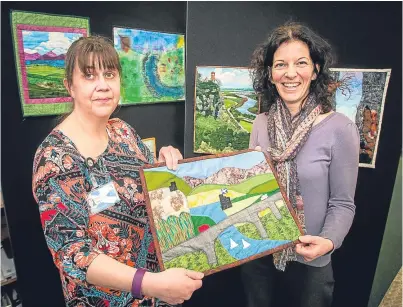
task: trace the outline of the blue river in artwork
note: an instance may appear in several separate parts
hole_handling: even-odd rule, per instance
[[[256,100],[254,100],[244,95],[236,94],[240,97],[249,99],[242,105],[242,106],[236,109],[237,110],[242,113],[245,114],[256,116],[256,114],[249,112],[248,109],[256,105]]]
[[[221,233],[218,237],[221,243],[231,256],[238,260],[241,260],[284,244],[291,242],[290,240],[257,240],[249,238],[240,233],[236,227],[230,226]],[[227,216],[223,210],[222,210],[219,201],[211,204],[190,208],[190,214],[197,216],[208,216],[217,224],[225,219]],[[231,244],[231,239],[232,241],[232,247]]]
[[[167,96],[178,99],[182,98],[184,95],[184,86],[172,87],[165,86],[160,80],[157,73],[157,69],[158,59],[156,55],[150,55],[146,61],[144,65],[146,78],[145,79],[147,86],[156,96],[165,97]]]

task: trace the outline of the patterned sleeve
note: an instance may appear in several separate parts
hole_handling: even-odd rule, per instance
[[[87,287],[86,277],[87,269],[91,263],[101,252],[94,249],[91,244],[91,240],[87,234],[89,219],[89,214],[87,209],[84,184],[84,180],[80,171],[75,170],[73,166],[73,160],[71,156],[67,154],[59,147],[52,146],[51,137],[38,148],[34,161],[32,189],[34,197],[39,206],[41,222],[48,247],[52,255],[55,264],[68,278],[72,278],[74,282],[83,284]]]
[[[137,146],[141,153],[146,159],[149,164],[153,164],[155,161],[154,162],[154,157],[152,153],[148,147],[142,141],[140,137],[133,127],[131,126],[127,123],[122,120],[119,119],[119,120],[123,126],[125,126],[131,133],[134,139],[133,141]]]

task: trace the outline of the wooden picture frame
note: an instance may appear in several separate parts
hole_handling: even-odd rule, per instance
[[[298,242],[298,237],[304,233],[284,190],[278,183],[278,179],[268,154],[248,149],[233,153],[212,155],[181,160],[176,171],[168,170],[164,163],[143,166],[140,170],[140,175],[146,202],[151,229],[161,270],[173,267],[182,267],[202,272],[207,275],[222,271],[287,248]],[[269,235],[273,239],[266,239]]]
[[[155,160],[157,159],[156,146],[156,139],[155,137],[152,137],[148,138],[142,139],[142,141],[150,150],[153,155],[153,156]]]

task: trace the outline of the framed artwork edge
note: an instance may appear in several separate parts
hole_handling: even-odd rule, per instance
[[[119,105],[122,107],[134,106],[139,105],[148,105],[159,104],[176,103],[181,103],[185,102],[185,99],[180,99],[180,100],[162,101],[152,102],[148,102],[130,103],[120,103]]]
[[[375,69],[369,69],[349,68],[329,68],[330,71],[335,72],[385,72],[386,74],[385,84],[382,95],[382,100],[380,104],[381,111],[380,115],[378,132],[378,136],[376,140],[373,158],[371,163],[359,163],[359,167],[366,168],[375,169],[376,160],[378,149],[379,144],[380,136],[382,129],[383,116],[385,107],[386,97],[392,70],[391,68]]]
[[[114,24],[112,26],[112,32],[113,32],[115,28],[124,28],[128,29],[144,31],[151,32],[167,34],[181,35],[185,36],[185,33],[177,32],[163,31],[155,30],[151,30],[139,27],[140,28],[129,26],[125,26]]]
[[[386,72],[386,77],[384,90],[382,95],[381,108],[381,112],[379,122],[379,129],[378,136],[376,140],[375,148],[374,153],[373,160],[371,164],[373,169],[374,168],[375,168],[376,161],[378,149],[382,127],[383,118],[385,106],[387,91],[389,84],[392,69],[384,69],[386,70],[381,70]]]
[[[21,110],[20,111],[23,118],[30,117],[56,116],[65,114],[67,112],[61,112],[61,110],[65,108],[61,106],[54,106],[59,111],[53,112],[40,114],[27,110],[27,106],[32,105],[27,103],[24,94],[24,89],[22,88],[23,80],[20,54],[18,46],[18,25],[22,25],[22,23],[19,23],[20,15],[33,15],[50,16],[56,18],[66,18],[82,19],[83,23],[85,23],[85,28],[87,31],[86,35],[90,36],[91,31],[90,26],[90,17],[84,16],[67,15],[61,14],[57,14],[42,12],[37,12],[21,10],[13,10],[13,9],[9,11],[11,31],[13,50],[14,66],[15,64],[16,72],[17,84],[20,101]],[[44,26],[51,27],[48,25],[44,25],[43,22],[33,22],[28,25],[35,26]],[[45,107],[49,105],[54,105],[51,103],[40,103],[40,105]],[[72,101],[67,101],[62,103],[65,104]]]
[[[143,144],[146,141],[151,141],[153,142],[154,150],[154,154],[153,156],[156,161],[157,155],[156,139],[156,137],[148,137],[150,138],[146,138],[142,139]]]
[[[161,271],[164,271],[165,269],[164,263],[162,258],[162,254],[157,234],[154,230],[156,226],[154,222],[154,218],[148,192],[147,186],[143,169],[145,167],[141,167],[139,172],[143,190],[143,194],[145,198],[146,204],[146,210],[148,215],[148,219],[151,227],[151,231],[154,243],[154,245],[159,266]]]
[[[221,265],[219,269],[211,269],[203,272],[204,276],[212,275],[213,274],[219,272],[236,267],[245,263],[264,257],[275,253],[279,251],[281,251],[289,247],[291,247],[300,242],[299,240],[295,240],[293,241],[288,243],[277,247],[272,249],[244,259],[228,264],[222,266]]]
[[[90,17],[86,16],[73,15],[63,14],[57,14],[45,12],[37,12],[22,10],[15,9],[11,9],[10,12],[11,15],[13,12],[26,14],[39,15],[46,15],[56,17],[64,17],[75,18],[86,19],[88,23],[88,28],[90,25],[89,20],[90,22]]]
[[[140,168],[140,176],[146,203],[147,212],[151,226],[151,230],[156,250],[157,257],[161,270],[165,270],[164,262],[163,262],[161,249],[159,243],[157,234],[155,230],[154,216],[152,211],[151,202],[148,195],[147,183],[145,179],[144,170],[147,169],[166,166],[165,161],[151,165],[145,165]],[[300,241],[298,239],[264,252],[257,254],[253,256],[224,265],[219,268],[210,269],[203,272],[205,276],[241,265],[242,264],[274,253],[294,245]],[[264,152],[260,152],[264,155],[266,161],[269,165],[272,172],[278,184],[280,192],[289,211],[293,219],[299,230],[300,235],[304,234],[295,212],[283,188],[279,182],[277,173],[274,168],[271,160],[268,154]],[[250,152],[255,152],[257,150],[249,149],[239,151],[230,153],[223,153],[212,155],[208,155],[184,159],[178,161],[178,164],[180,164],[210,159],[234,156]]]
[[[196,112],[197,114],[196,105],[196,97],[197,77],[196,79],[198,68],[208,67],[215,68],[223,68],[242,69],[246,69],[250,71],[250,68],[247,66],[236,66],[208,65],[196,65],[195,67],[195,71],[194,75],[195,79],[194,82],[193,113],[193,142],[192,151],[193,153],[202,154],[215,154],[211,152],[201,151],[197,151],[195,147],[196,135]],[[256,115],[256,116],[260,114],[261,106],[260,96],[254,91],[254,92],[257,96],[258,106],[258,111]]]
[[[121,95],[121,101],[119,104],[121,107],[141,105],[157,104],[178,103],[182,103],[186,101],[186,62],[187,64],[186,58],[186,54],[187,50],[186,45],[186,34],[178,32],[161,31],[155,30],[150,30],[142,28],[138,28],[129,26],[124,26],[113,24],[112,27],[112,42],[115,50],[117,51],[114,45],[115,45],[114,41],[115,37],[115,28],[123,29],[136,30],[150,32],[166,34],[179,35],[183,36],[184,42],[184,52],[183,65],[185,77],[183,86],[184,90],[184,95],[178,99],[174,100],[154,101],[143,102],[145,101],[137,102],[123,103]],[[119,59],[120,61],[120,56]]]

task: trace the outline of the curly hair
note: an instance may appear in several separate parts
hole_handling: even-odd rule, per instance
[[[333,66],[334,58],[330,44],[306,26],[300,23],[288,22],[272,31],[267,40],[256,48],[252,56],[250,67],[250,71],[254,89],[260,98],[261,113],[267,111],[279,96],[275,85],[270,82],[271,74],[270,70],[273,64],[273,55],[282,43],[293,41],[299,41],[303,42],[308,46],[311,58],[314,64],[314,71],[317,75],[317,78],[311,82],[309,92],[315,94],[318,103],[322,104],[322,112],[326,113],[332,110],[332,106],[331,99],[332,93],[329,89],[335,82],[330,74],[329,67]],[[317,72],[316,64],[321,68]]]

